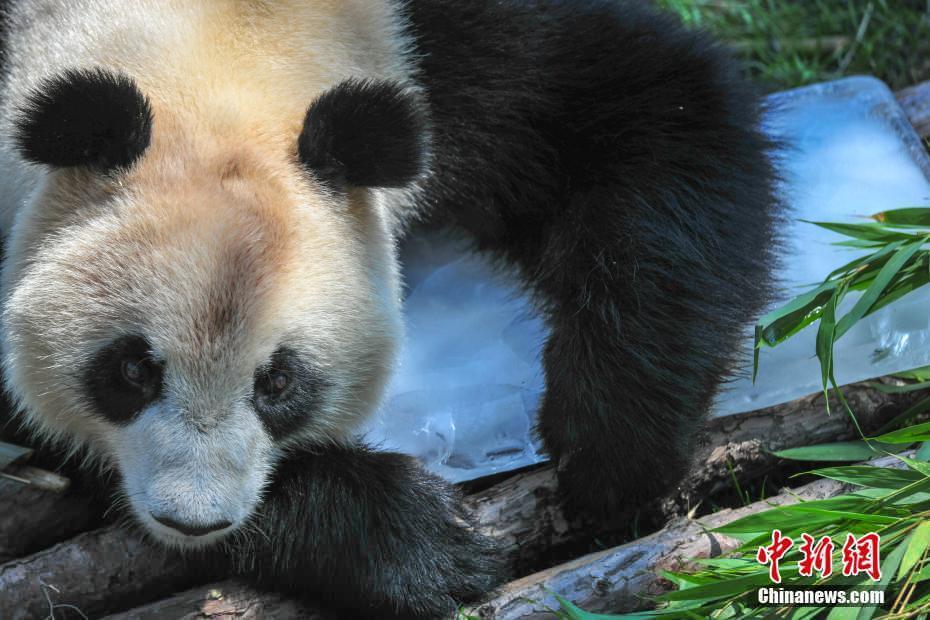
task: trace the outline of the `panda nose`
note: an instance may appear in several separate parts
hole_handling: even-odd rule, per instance
[[[225,529],[233,524],[229,521],[224,520],[205,525],[198,525],[181,522],[170,517],[152,514],[153,519],[160,523],[185,535],[194,537],[201,536],[220,530]]]

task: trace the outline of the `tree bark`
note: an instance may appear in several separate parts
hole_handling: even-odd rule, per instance
[[[0,566],[0,607],[4,617],[14,620],[65,616],[67,609],[77,609],[87,617],[97,616],[111,609],[127,608],[190,586],[198,580],[185,569],[179,555],[144,543],[135,535],[115,526],[79,534],[68,541],[22,559],[12,561]]]
[[[103,620],[162,620],[167,619],[206,620],[337,620],[337,616],[310,605],[305,605],[275,594],[260,592],[235,581],[229,580],[191,589],[163,600],[125,612],[107,617]]]
[[[46,548],[99,524],[99,507],[93,506],[93,499],[85,494],[71,492],[53,493],[32,485],[27,485],[8,479],[0,478],[0,554],[0,563]]]

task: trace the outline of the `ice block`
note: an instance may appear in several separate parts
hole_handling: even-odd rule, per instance
[[[512,276],[467,250],[467,243],[444,234],[432,234],[409,239],[401,254],[406,278],[405,317],[408,337],[384,405],[365,431],[368,439],[387,449],[401,450],[420,458],[430,469],[455,482],[530,465],[546,458],[531,431],[544,383],[538,355],[547,330]],[[856,77],[775,94],[769,98],[764,129],[783,143],[777,159],[784,179],[783,193],[790,208],[779,276],[783,283],[782,300],[786,300],[852,257],[849,250],[830,245],[840,236],[798,220],[861,221],[862,216],[888,209],[930,203],[930,161],[888,87],[874,78]],[[930,290],[929,286],[866,318],[837,343],[835,358],[837,379],[843,384],[930,364]],[[809,328],[778,347],[762,351],[759,376],[754,386],[745,372],[719,396],[713,414],[725,415],[778,404],[819,390],[819,366],[814,354],[814,329]],[[751,336],[747,330],[744,372],[751,362]]]

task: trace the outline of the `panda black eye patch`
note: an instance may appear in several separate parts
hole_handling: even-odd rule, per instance
[[[144,337],[137,335],[127,335],[117,339],[97,352],[85,370],[84,383],[87,394],[97,413],[117,424],[127,424],[148,405],[157,400],[161,395],[163,380],[163,363],[153,358],[150,344]]]
[[[254,374],[253,405],[262,423],[274,439],[280,439],[292,433],[300,427],[305,420],[319,408],[325,388],[327,384],[321,371],[311,362],[291,348],[281,347],[275,351],[268,362],[258,367]]]

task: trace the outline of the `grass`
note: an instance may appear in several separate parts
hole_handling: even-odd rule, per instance
[[[657,0],[657,4],[678,14],[687,24],[707,29],[729,43],[745,59],[748,73],[770,92],[855,74],[871,74],[883,79],[895,90],[930,78],[930,0]]]

